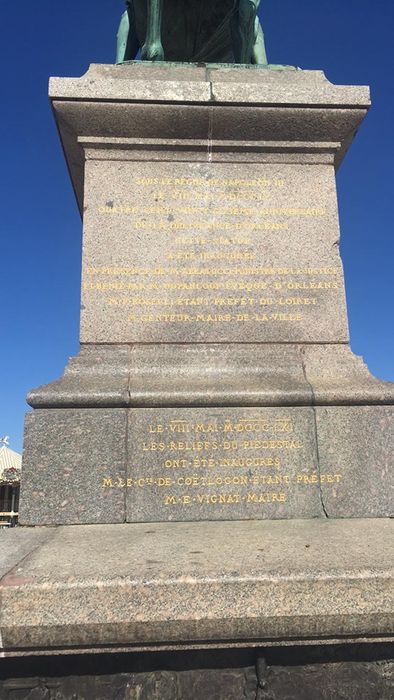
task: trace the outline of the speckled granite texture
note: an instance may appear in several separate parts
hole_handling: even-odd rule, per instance
[[[84,232],[81,327],[80,337],[82,343],[318,343],[348,342],[348,333],[342,267],[337,244],[339,233],[334,167],[326,165],[235,163],[135,162],[127,150],[119,152],[117,160],[97,160],[93,151],[85,166]]]
[[[215,161],[232,159],[237,151],[241,161],[247,151],[256,162],[270,161],[269,144],[274,137],[289,160],[286,151],[291,141],[297,143],[298,158],[316,162],[335,157],[336,163],[340,163],[359,124],[370,105],[369,89],[365,87],[332,86],[321,71],[284,71],[215,69],[179,66],[146,66],[133,64],[124,66],[92,65],[83,78],[51,78],[49,92],[57,116],[75,190],[82,211],[84,164],[81,137],[90,142],[106,134],[108,148],[112,142],[116,149],[122,142],[115,139],[135,139],[131,144],[135,158],[146,158],[145,140],[152,160],[163,160],[163,141],[177,140],[173,146],[189,159],[196,158],[196,151]],[[248,106],[250,118],[245,118],[244,104]],[[236,145],[241,140],[244,153]],[[211,136],[208,150],[207,136]],[[153,115],[152,104],[156,107]]]
[[[348,335],[342,267],[338,248],[339,232],[334,166],[340,161],[369,106],[368,88],[332,86],[321,72],[213,69],[163,66],[151,69],[134,64],[125,66],[94,66],[80,79],[51,79],[50,95],[78,201],[83,202],[84,235],[80,342],[85,343],[224,343],[228,342],[297,343],[347,343]]]
[[[142,345],[82,345],[80,353],[71,359],[60,380],[33,390],[28,394],[28,403],[35,408],[63,407],[74,408],[79,407],[226,406],[262,406],[357,405],[394,405],[394,383],[384,382],[371,375],[362,358],[353,354],[347,344],[322,345],[274,344],[160,344]]]
[[[102,479],[107,470],[114,474],[115,480],[125,478],[126,462],[125,456],[127,411],[123,409],[100,409],[69,410],[54,409],[37,411],[26,416],[23,462],[23,476],[21,488],[20,520],[24,525],[115,522],[125,522],[125,493],[120,490],[102,490]]]
[[[394,406],[376,406],[243,407],[92,409],[40,409],[27,416],[24,453],[20,521],[23,525],[135,522],[301,518],[394,517]]]
[[[349,346],[334,174],[369,107],[368,88],[332,86],[319,71],[130,64],[121,66],[92,66],[83,78],[51,78],[50,97],[84,225],[80,355],[70,360],[62,379],[32,391],[28,400],[34,410],[26,419],[20,523],[31,526],[0,532],[0,695],[5,700],[216,700],[391,700],[393,694],[392,648],[394,617],[393,515],[394,386],[374,378]]]
[[[83,78],[51,78],[50,97],[83,220],[83,240],[80,355],[71,360],[61,380],[32,391],[28,400],[36,410],[27,418],[20,517],[24,525],[51,524],[302,518],[393,517],[394,385],[375,379],[349,349],[343,273],[339,250],[339,229],[335,172],[369,107],[369,88],[331,85],[322,72],[129,63],[121,66],[92,66]]]
[[[33,540],[31,530],[0,532],[1,557],[9,557],[9,570],[0,581],[0,627],[4,654],[25,653],[96,648],[167,648],[208,645],[265,646],[294,642],[310,643],[390,640],[394,621],[393,548],[394,521],[383,520],[273,521],[240,523],[212,522],[59,527],[36,529]],[[26,541],[31,549],[26,554]]]
[[[126,490],[127,518],[128,522],[177,520],[222,520],[304,518],[325,517],[321,496],[319,480],[311,476],[317,474],[314,465],[318,464],[314,414],[311,408],[199,409],[138,409],[129,411],[129,445],[127,467],[129,486]]]
[[[319,466],[321,473],[328,473],[335,467],[336,471],[342,474],[341,486],[326,481],[322,486],[322,495],[327,514],[335,518],[348,517],[350,511],[360,517],[394,517],[394,409],[389,406],[340,406],[336,407],[316,407],[316,421],[319,440]]]

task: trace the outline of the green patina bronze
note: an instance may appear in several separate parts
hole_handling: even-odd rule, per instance
[[[267,66],[267,61],[263,31],[257,13],[260,0],[126,0],[127,9],[122,16],[117,37],[117,64],[133,60],[141,49],[141,59],[149,61],[168,61],[216,63],[253,64]]]

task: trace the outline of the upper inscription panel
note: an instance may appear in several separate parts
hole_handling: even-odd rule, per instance
[[[255,165],[220,163],[159,163],[97,160],[87,161],[82,294],[81,343],[174,342],[345,342],[348,338],[342,267],[337,246],[339,234],[334,173],[329,165]]]

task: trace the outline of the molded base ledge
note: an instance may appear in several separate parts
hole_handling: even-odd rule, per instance
[[[0,539],[1,608],[0,627],[4,656],[84,651],[162,649],[214,646],[256,646],[392,640],[394,625],[394,564],[393,560],[394,522],[389,520],[306,521],[214,522],[85,526],[23,529],[2,532]]]
[[[28,394],[28,403],[35,408],[78,408],[177,406],[233,406],[394,405],[394,383],[385,382],[372,376],[361,357],[354,355],[347,344],[219,344],[214,344],[82,345],[79,355],[71,358],[62,378],[33,390]]]

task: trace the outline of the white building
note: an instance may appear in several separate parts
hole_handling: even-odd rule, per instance
[[[20,454],[10,449],[8,445],[8,438],[0,438],[0,528],[13,526],[17,525],[18,513],[20,484],[22,457]]]

